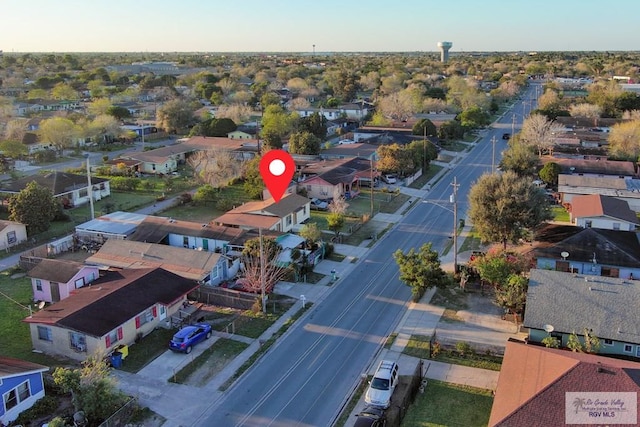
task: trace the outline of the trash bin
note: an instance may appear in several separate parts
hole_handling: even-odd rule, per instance
[[[115,368],[120,368],[122,365],[122,353],[116,351],[116,352],[113,353],[111,357],[111,365]]]
[[[122,360],[125,360],[128,355],[128,346],[123,344],[116,347],[115,350],[116,351],[122,354]]]

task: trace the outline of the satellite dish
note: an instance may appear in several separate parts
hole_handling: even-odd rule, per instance
[[[569,253],[565,251],[564,251],[560,254],[564,260],[565,259],[569,256]]]
[[[545,324],[543,327],[544,330],[548,333],[550,333],[554,331],[554,327],[553,326],[549,324]]]
[[[45,301],[40,301],[38,304],[38,309],[41,309],[39,310],[43,309],[46,303]]]

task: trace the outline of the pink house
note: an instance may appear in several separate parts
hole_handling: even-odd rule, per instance
[[[66,298],[76,289],[80,288],[96,280],[99,276],[98,267],[85,265],[78,262],[66,260],[44,259],[27,273],[31,279],[34,297],[35,301],[57,302]]]

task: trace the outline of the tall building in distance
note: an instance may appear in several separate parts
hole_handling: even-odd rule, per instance
[[[452,46],[452,42],[444,41],[437,43],[441,53],[441,62],[447,62],[449,58],[449,51]]]

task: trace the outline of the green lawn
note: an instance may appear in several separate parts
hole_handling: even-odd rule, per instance
[[[414,403],[410,406],[401,426],[406,427],[466,426],[464,427],[484,426],[488,424],[493,399],[491,391],[447,383],[430,379],[424,393],[418,394]]]
[[[438,165],[430,164],[427,172],[420,177],[409,185],[410,188],[420,189],[430,181],[439,171],[443,169],[443,167]]]
[[[29,327],[23,320],[29,316],[29,311],[27,307],[31,306],[33,310],[38,310],[32,305],[32,293],[31,280],[26,277],[11,279],[11,271],[2,271],[0,277],[0,355],[29,361],[49,366],[60,364],[59,360],[37,353],[33,353]]]
[[[121,369],[128,372],[136,373],[141,369],[163,353],[168,349],[168,343],[177,330],[175,329],[170,329],[158,328],[143,338],[137,343],[130,345],[128,351],[128,355],[124,360]]]
[[[552,206],[551,211],[553,216],[553,220],[555,221],[570,222],[570,217],[569,213],[564,207],[560,206]]]
[[[491,354],[475,353],[471,354],[467,354],[463,357],[454,349],[445,349],[441,348],[436,355],[436,344],[434,344],[434,353],[435,357],[432,359],[440,362],[496,371],[500,371],[502,362],[502,358]],[[423,359],[429,359],[430,349],[430,337],[421,335],[412,335],[403,351],[404,354]]]

